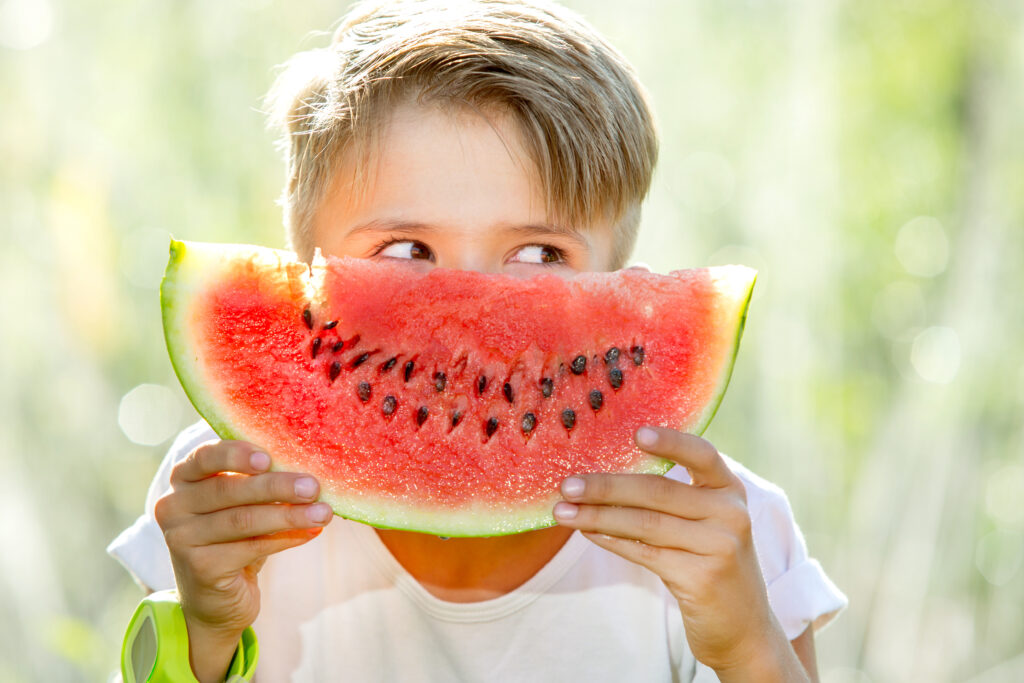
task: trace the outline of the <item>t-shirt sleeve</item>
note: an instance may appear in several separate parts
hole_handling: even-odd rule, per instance
[[[173,467],[201,444],[219,438],[205,422],[199,422],[181,432],[170,447],[149,487],[143,512],[132,525],[120,533],[107,547],[107,552],[121,563],[138,583],[145,589],[157,591],[176,587],[169,554],[162,532],[154,517],[153,511],[157,500],[170,489],[170,475]]]
[[[752,525],[753,538],[766,584],[770,603],[787,637],[791,640],[797,637],[811,624],[817,632],[836,617],[848,603],[846,596],[836,587],[816,559],[809,557],[805,539],[795,520],[788,498],[781,488],[754,474],[744,467],[727,458],[729,465],[745,484]]]

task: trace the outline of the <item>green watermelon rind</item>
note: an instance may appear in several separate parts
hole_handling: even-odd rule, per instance
[[[240,258],[241,245],[185,242],[171,239],[169,263],[160,290],[160,296],[165,340],[173,368],[189,400],[218,436],[223,439],[256,442],[252,437],[233,428],[222,414],[220,404],[202,389],[206,383],[199,371],[198,360],[188,343],[190,292],[201,291],[204,282],[214,280],[220,271],[217,265],[233,262]],[[555,491],[548,499],[525,507],[501,508],[497,503],[487,503],[456,509],[432,509],[404,504],[394,500],[355,495],[345,496],[323,489],[319,499],[328,503],[338,516],[382,528],[400,529],[456,537],[501,536],[553,526],[552,506],[562,497]],[[720,269],[720,282],[733,290],[735,332],[714,392],[697,421],[688,431],[697,435],[703,434],[717,412],[730,381],[756,276],[753,270],[738,266],[733,277],[727,275],[728,268]],[[631,473],[663,475],[677,463],[657,456],[648,456],[638,461]],[[280,262],[288,257],[287,253],[263,247],[247,247],[255,260]],[[273,464],[272,469],[278,471],[292,471]]]

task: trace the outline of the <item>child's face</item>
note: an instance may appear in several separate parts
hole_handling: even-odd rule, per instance
[[[532,164],[512,121],[502,116],[485,116],[467,109],[445,109],[408,104],[398,108],[383,131],[363,184],[354,181],[352,162],[343,162],[325,199],[314,216],[313,242],[327,255],[408,260],[410,267],[427,269],[435,267],[505,273],[526,277],[546,271],[568,276],[576,271],[607,271],[611,260],[611,226],[557,226],[547,216],[544,197]]]

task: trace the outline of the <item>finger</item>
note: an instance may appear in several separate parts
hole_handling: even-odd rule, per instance
[[[252,444],[240,441],[219,441],[204,444],[198,447],[173,469],[171,475],[172,484],[183,482],[196,482],[222,472],[235,472],[245,474],[256,474],[266,471],[270,465],[270,457]]]
[[[585,537],[595,544],[627,560],[642,566],[661,576],[665,572],[664,567],[671,566],[677,568],[678,573],[683,576],[693,573],[697,566],[698,558],[681,550],[651,545],[629,539],[621,538],[594,532],[582,532]]]
[[[637,445],[646,452],[671,460],[689,469],[693,485],[714,488],[722,488],[738,484],[738,480],[728,467],[721,455],[711,443],[697,436],[666,428],[646,426],[638,429],[635,436]]]
[[[553,513],[556,520],[560,525],[583,531],[602,534],[641,542],[660,547],[680,549],[698,555],[708,555],[715,552],[713,541],[716,535],[709,526],[697,521],[681,518],[648,509],[599,505],[579,505],[560,501],[554,506]]]
[[[196,516],[187,524],[188,544],[195,546],[209,545],[268,535],[289,530],[324,526],[331,520],[332,512],[327,503],[316,503],[309,505],[274,504],[241,506]]]
[[[195,549],[197,566],[215,568],[217,573],[235,571],[263,561],[268,556],[306,543],[320,535],[323,527],[305,529],[291,529],[273,534],[211,545]]]
[[[270,503],[308,503],[316,499],[320,489],[317,481],[311,476],[297,473],[275,472],[245,476],[228,473],[221,473],[181,487],[184,509],[200,514],[247,505]]]
[[[572,476],[562,482],[561,493],[570,502],[646,508],[693,520],[705,519],[716,514],[724,504],[718,491],[694,487],[660,475],[642,474],[586,474]]]

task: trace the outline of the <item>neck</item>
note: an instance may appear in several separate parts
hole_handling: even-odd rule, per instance
[[[572,530],[557,526],[546,529],[509,536],[482,538],[453,538],[446,541],[434,536],[404,531],[377,529],[376,533],[397,561],[429,592],[436,597],[452,602],[474,602],[496,598],[509,592],[523,584],[551,560],[572,534]]]

